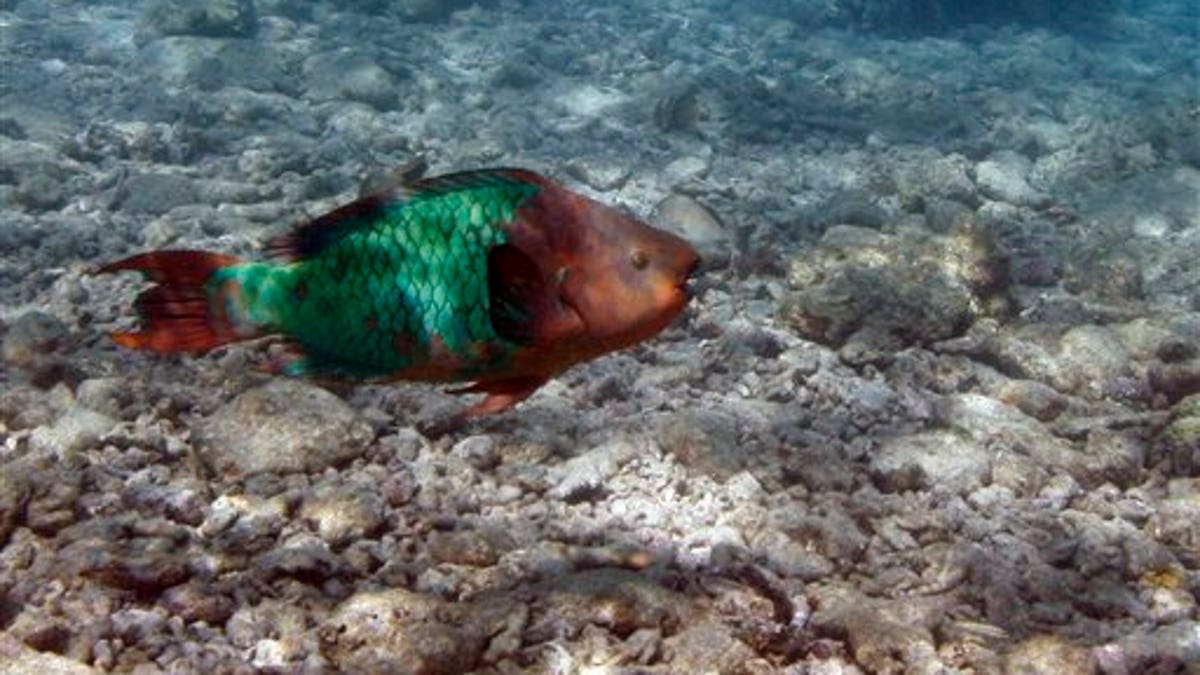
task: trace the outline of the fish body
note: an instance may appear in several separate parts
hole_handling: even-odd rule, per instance
[[[226,343],[268,335],[284,336],[295,356],[281,367],[286,373],[360,380],[403,380],[475,383],[462,390],[489,394],[465,414],[475,416],[506,410],[570,365],[646,340],[670,323],[687,304],[686,282],[698,263],[695,251],[683,240],[572,191],[536,173],[520,169],[493,169],[448,175],[394,185],[317,218],[270,243],[271,260],[247,261],[204,251],[175,250],[144,253],[106,265],[100,271],[138,270],[155,283],[136,300],[143,322],[140,331],[113,333],[118,345],[162,353],[203,352]]]

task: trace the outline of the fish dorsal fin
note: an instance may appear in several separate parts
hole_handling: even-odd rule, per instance
[[[360,197],[397,189],[401,189],[421,179],[425,174],[428,164],[423,156],[418,156],[398,167],[394,168],[387,172],[376,176],[364,183],[360,191]]]
[[[271,257],[299,260],[314,256],[343,237],[360,229],[372,227],[376,218],[384,208],[415,199],[430,198],[459,191],[489,187],[508,187],[522,185],[530,187],[532,193],[548,183],[540,175],[523,169],[502,168],[467,171],[411,181],[415,171],[406,171],[407,165],[396,172],[395,182],[307,222],[270,242],[267,249]]]
[[[294,228],[291,232],[275,238],[268,243],[267,252],[269,256],[292,260],[303,260],[318,254],[327,247],[361,228],[370,226],[373,220],[393,198],[389,191],[382,191],[357,199]]]
[[[418,180],[405,184],[401,188],[407,198],[434,196],[458,191],[492,187],[510,187],[522,185],[537,189],[547,184],[546,179],[531,171],[515,168],[504,167],[498,168],[462,171]]]

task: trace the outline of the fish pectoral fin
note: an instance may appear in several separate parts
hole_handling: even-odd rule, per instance
[[[531,344],[539,339],[540,320],[539,311],[544,306],[548,288],[542,273],[535,261],[522,250],[512,244],[502,244],[493,247],[488,253],[487,270],[490,321],[498,334],[507,340],[520,344]]]
[[[464,419],[477,418],[495,414],[507,410],[528,397],[548,380],[549,376],[535,375],[516,377],[479,383],[450,392],[453,393],[466,393],[483,392],[487,394],[485,398],[472,406],[461,414]]]

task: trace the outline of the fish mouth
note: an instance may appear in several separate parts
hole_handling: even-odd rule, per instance
[[[695,257],[690,263],[680,279],[677,285],[678,290],[682,293],[686,300],[690,300],[695,297],[698,290],[699,281],[697,275],[702,261],[699,257]]]

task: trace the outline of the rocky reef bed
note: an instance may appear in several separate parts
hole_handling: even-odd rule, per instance
[[[1200,163],[1196,12],[1180,3],[1138,3],[1138,11],[1089,16],[1087,32],[1019,23],[873,33],[880,3],[719,3],[202,2],[85,3],[0,1],[0,662],[5,672],[261,672],[562,673],[1189,672],[1200,659]],[[136,282],[89,277],[95,263],[150,246],[206,247],[251,256],[269,235],[352,196],[419,154],[440,171],[501,164],[527,165],[692,238],[708,261],[685,319],[651,343],[571,370],[512,413],[445,436],[421,432],[463,404],[433,388],[407,385],[332,389],[258,373],[261,345],[232,348],[201,358],[149,358],[116,350],[103,331],[122,322]]]

